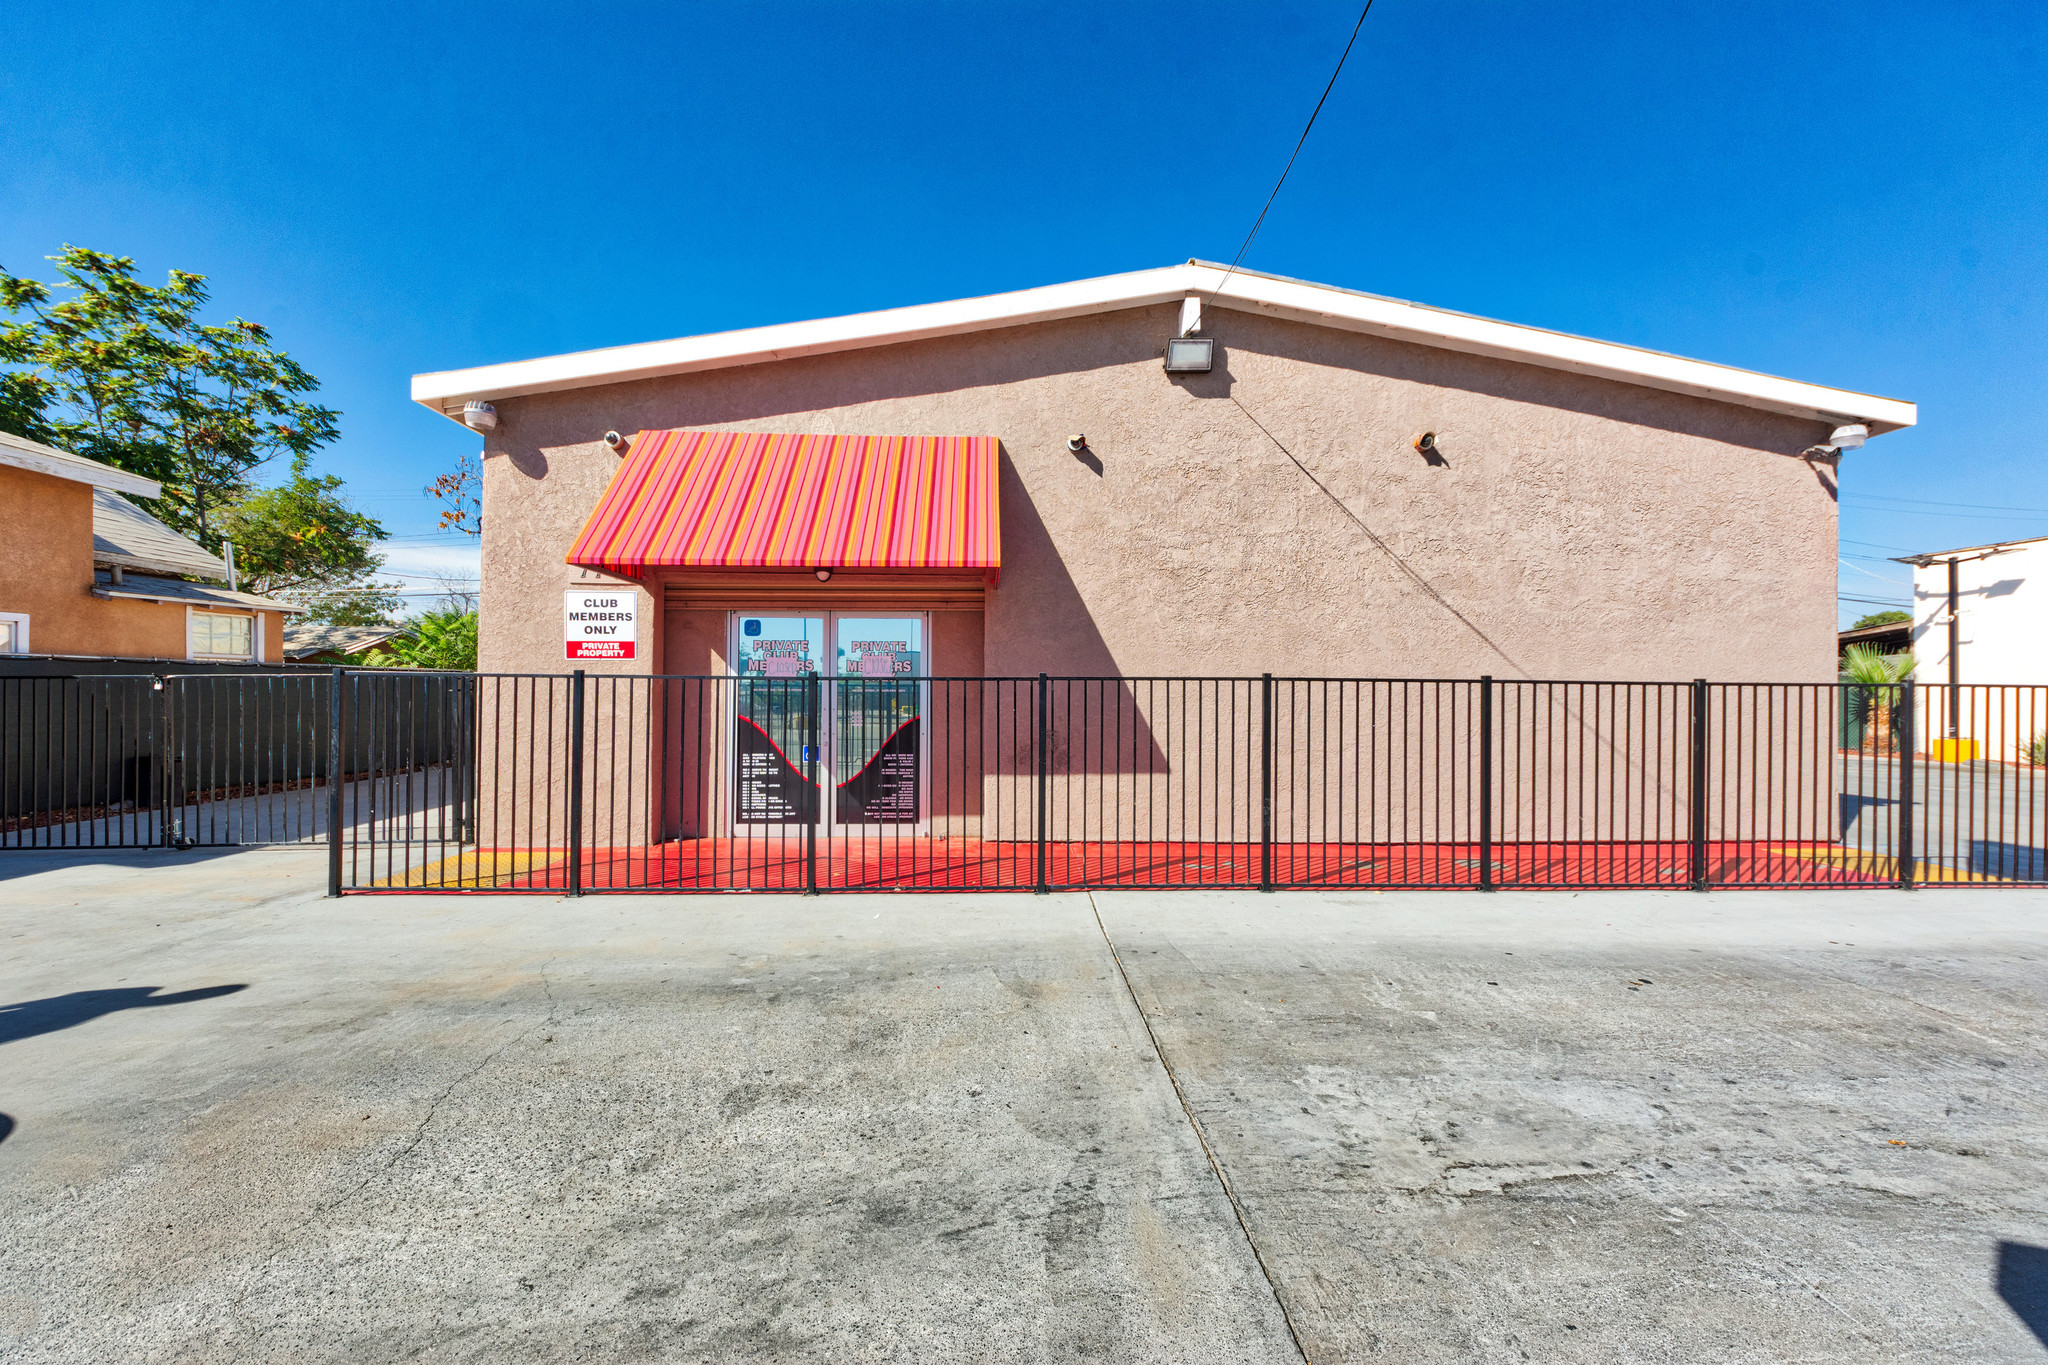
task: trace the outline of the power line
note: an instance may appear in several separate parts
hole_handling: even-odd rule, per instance
[[[2048,508],[2031,508],[2000,505],[1957,503],[1915,498],[1905,498],[1888,495],[1850,493],[1844,494],[1845,498],[1908,503],[1917,505],[1975,509],[1985,511],[2048,514]]]
[[[1333,88],[1354,45],[1363,22],[1371,7],[1372,0],[1368,0],[1364,6],[1330,79],[1309,118],[1294,150],[1255,222],[1217,288],[1218,294],[1238,267],[1261,227]]]
[[[2013,509],[1998,509],[1986,512],[1937,511],[1910,507],[1864,506],[1859,509],[1852,503],[1852,510],[1866,510],[1881,511],[1891,514],[1917,515],[1953,519],[1981,520],[1997,517],[2019,520],[2048,521],[2048,513],[2031,514]]]

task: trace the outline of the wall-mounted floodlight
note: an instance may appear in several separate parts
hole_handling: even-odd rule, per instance
[[[1848,424],[1835,427],[1827,444],[1838,449],[1855,449],[1864,445],[1869,435],[1867,426],[1860,424]]]
[[[498,421],[494,406],[490,403],[478,400],[470,400],[465,403],[462,418],[465,425],[476,430],[485,431],[495,428]]]
[[[1214,340],[1207,338],[1182,337],[1169,340],[1165,352],[1165,370],[1169,373],[1204,373],[1212,371]]]

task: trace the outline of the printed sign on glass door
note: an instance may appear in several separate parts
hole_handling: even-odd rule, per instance
[[[806,745],[815,745],[819,727],[813,708],[816,689],[817,660],[823,653],[824,623],[821,617],[744,617],[738,623],[735,737],[735,820],[741,824],[793,824],[814,821],[818,813],[818,785],[805,777]]]
[[[880,618],[842,616],[835,619],[834,729],[835,822],[846,825],[915,823],[922,817],[922,693],[924,620],[920,617]]]

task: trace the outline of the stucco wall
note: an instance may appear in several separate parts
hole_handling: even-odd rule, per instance
[[[7,510],[7,529],[0,537],[0,611],[31,615],[30,646],[37,653],[101,652],[79,648],[90,612],[87,592],[92,582],[92,491],[89,485],[0,465],[0,506]]]
[[[987,596],[984,668],[994,674],[1276,674],[1824,680],[1833,677],[1835,510],[1831,473],[1798,457],[1825,434],[1818,425],[1727,404],[1211,307],[1204,326],[1218,340],[1216,373],[1175,381],[1158,361],[1178,309],[1166,306],[875,349],[502,401],[486,450],[482,662],[486,670],[562,670],[559,593],[573,578],[562,557],[617,464],[601,433],[669,427],[998,436],[1003,441],[1003,584]],[[640,657],[619,671],[652,672],[657,600],[643,590]],[[1437,432],[1442,455],[1428,462],[1410,444],[1421,430]],[[1064,447],[1075,431],[1090,437],[1080,458]]]

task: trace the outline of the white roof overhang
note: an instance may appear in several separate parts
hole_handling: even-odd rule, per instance
[[[1916,424],[1915,404],[1323,285],[1194,261],[1185,264],[988,296],[639,344],[413,376],[412,399],[458,421],[465,403],[525,396],[968,333],[1197,298],[1207,307],[1249,311],[1688,394],[1828,423],[1862,422],[1875,434]]]

